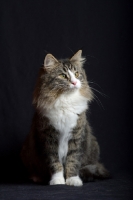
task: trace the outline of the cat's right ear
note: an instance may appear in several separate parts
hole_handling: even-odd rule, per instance
[[[44,68],[47,69],[53,69],[58,62],[58,60],[51,54],[47,54],[44,60]]]

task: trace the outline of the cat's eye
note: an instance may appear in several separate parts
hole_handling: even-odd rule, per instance
[[[60,77],[65,79],[66,78],[68,77],[64,74],[60,74]]]
[[[78,72],[75,72],[75,76],[76,78],[80,75],[79,74]]]

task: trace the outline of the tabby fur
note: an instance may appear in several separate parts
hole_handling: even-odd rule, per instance
[[[36,86],[34,92],[33,103],[36,110],[34,115],[30,132],[26,139],[21,152],[22,161],[28,170],[31,179],[36,182],[49,182],[50,185],[63,184],[78,186],[83,185],[83,181],[88,181],[95,177],[104,178],[108,178],[109,173],[99,161],[99,156],[100,152],[98,143],[92,132],[86,117],[86,112],[88,108],[88,103],[92,101],[93,97],[93,93],[87,81],[87,78],[83,66],[85,60],[82,56],[82,51],[80,50],[69,59],[57,60],[53,55],[47,54],[44,61],[44,65],[40,70]]]

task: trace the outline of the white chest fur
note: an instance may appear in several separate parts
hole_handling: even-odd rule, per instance
[[[60,132],[59,143],[58,153],[60,162],[62,163],[65,159],[68,151],[68,142],[71,138],[72,137],[71,133],[73,128],[75,127],[77,123],[78,115],[87,109],[87,100],[85,97],[81,96],[79,91],[78,90],[73,93],[68,95],[69,94],[64,94],[59,97],[52,105],[51,108],[45,111],[45,117],[46,115],[49,119],[52,126],[53,125],[57,131],[58,130]]]

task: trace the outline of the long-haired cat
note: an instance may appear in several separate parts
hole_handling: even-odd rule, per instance
[[[44,65],[40,70],[39,76],[37,82],[34,93],[33,104],[35,105],[36,111],[33,119],[30,133],[27,137],[22,149],[21,156],[24,164],[27,168],[31,179],[36,182],[45,181],[49,179],[49,185],[64,184],[76,186],[81,186],[84,181],[88,181],[94,177],[107,178],[109,173],[99,161],[99,146],[97,140],[93,135],[89,124],[86,117],[86,112],[88,108],[88,104],[93,98],[93,94],[91,89],[88,84],[85,72],[83,66],[85,59],[81,56],[82,52],[80,49],[72,58],[68,59],[57,60],[53,55],[47,54],[44,61]]]

